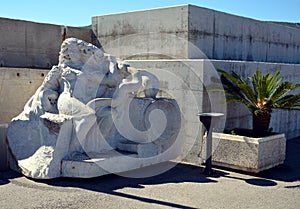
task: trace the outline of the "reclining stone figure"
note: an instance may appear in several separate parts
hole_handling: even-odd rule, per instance
[[[181,125],[181,117],[179,107],[174,99],[156,98],[159,90],[159,81],[157,77],[149,72],[132,68],[93,45],[75,38],[68,38],[62,44],[59,59],[59,64],[51,69],[41,85],[25,105],[23,112],[13,119],[7,131],[8,143],[17,165],[17,169],[26,176],[33,178],[54,178],[62,176],[71,177],[91,177],[103,175],[107,173],[121,172],[169,160],[176,157],[170,149],[174,143]],[[94,160],[93,165],[98,167],[91,171],[84,169],[87,163],[91,164],[91,159],[106,159],[101,161]],[[122,168],[110,163],[115,157],[125,164]],[[145,97],[137,97],[138,93]],[[79,166],[74,166],[74,161]],[[133,157],[126,159],[128,155]]]

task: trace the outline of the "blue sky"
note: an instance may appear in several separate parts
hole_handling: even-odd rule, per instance
[[[40,22],[73,26],[83,26],[90,25],[92,16],[129,11],[145,9],[186,4],[191,4],[229,13],[261,20],[300,22],[300,0],[217,0],[196,0],[192,1],[176,0],[133,0],[129,1],[121,0],[66,0],[50,0],[46,1],[38,0],[0,0],[1,6],[0,17],[19,19]]]

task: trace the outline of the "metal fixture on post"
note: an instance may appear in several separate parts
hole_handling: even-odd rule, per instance
[[[207,133],[206,144],[206,153],[205,168],[203,173],[206,175],[212,175],[212,133],[214,126],[218,121],[219,120],[216,120],[225,115],[222,113],[198,113],[199,118],[205,127]]]

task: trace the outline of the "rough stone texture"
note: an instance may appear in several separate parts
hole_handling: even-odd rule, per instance
[[[61,44],[64,38],[75,37],[86,41],[91,42],[92,38],[92,31],[88,28],[81,28],[58,25],[38,23],[26,21],[3,18],[0,18],[0,34],[1,38],[0,43],[0,67],[10,67],[33,68],[45,68],[49,69],[58,63],[58,57]]]
[[[290,63],[300,63],[299,52],[300,54],[300,43],[299,41],[300,33],[299,29],[273,23],[254,20],[249,18],[241,17],[191,5],[182,5],[184,6],[170,7],[109,15],[97,16],[93,17],[92,22],[93,30],[95,34],[102,46],[107,52],[115,54],[119,57],[130,59],[145,59],[160,58],[158,59],[173,58],[177,59],[184,58],[203,58],[207,57],[211,59],[228,60],[258,61],[263,62]]]
[[[257,173],[262,171],[276,166],[283,163],[285,159],[286,149],[286,139],[284,134],[280,134],[274,135],[268,137],[256,138],[247,137],[228,134],[217,133],[213,133],[213,151],[212,158],[213,164],[225,167]],[[201,154],[203,160],[205,160],[205,149]],[[205,147],[205,138],[204,140],[203,147]]]
[[[181,127],[181,113],[176,101],[168,98],[157,98],[160,82],[155,75],[147,71],[130,68],[125,64],[91,44],[75,38],[68,38],[62,44],[59,59],[59,65],[53,66],[36,92],[25,105],[23,111],[16,117],[12,119],[7,132],[8,144],[21,172],[28,177],[41,179],[54,178],[62,176],[79,177],[91,177],[103,175],[102,168],[109,173],[129,170],[173,159],[179,155],[182,142],[181,136],[177,141]],[[128,150],[124,146],[121,151],[126,152],[133,151],[137,158],[129,158],[125,155],[110,153],[118,148],[118,144],[127,141],[137,143],[137,150]],[[137,99],[138,93],[145,96]],[[63,159],[68,163],[62,164]],[[67,171],[72,168],[72,172]],[[80,161],[75,163],[71,161]]]
[[[6,142],[6,130],[8,126],[8,124],[0,124],[0,171],[5,171],[7,169],[8,165],[8,148]]]

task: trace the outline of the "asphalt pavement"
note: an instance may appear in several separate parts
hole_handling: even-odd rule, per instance
[[[238,171],[219,168],[214,168],[214,172],[213,176],[206,176],[202,174],[204,167],[188,164],[171,162],[158,165],[156,166],[168,166],[172,165],[176,166],[162,174],[147,178],[130,178],[113,174],[90,179],[62,178],[47,180],[35,180],[26,178],[12,171],[0,172],[0,208],[10,209],[21,208],[102,208],[106,209],[129,208],[149,208],[153,209],[158,208],[240,208],[244,209],[249,208],[295,209],[300,208],[300,138],[287,141],[287,153],[286,160],[284,164],[255,175]],[[156,169],[155,166],[145,168],[142,170],[131,172],[147,172],[151,169]]]

